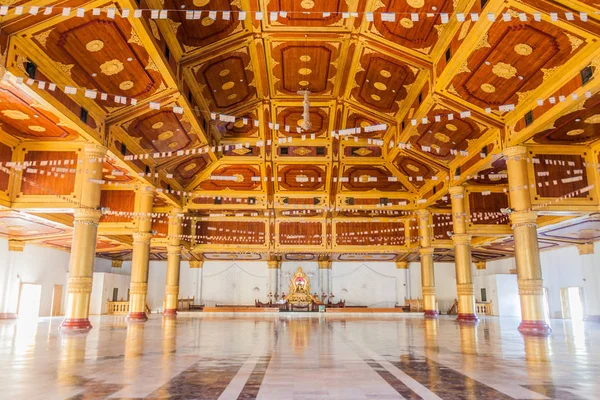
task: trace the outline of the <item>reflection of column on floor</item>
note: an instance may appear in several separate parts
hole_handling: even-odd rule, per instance
[[[585,243],[577,246],[582,263],[583,269],[583,298],[585,309],[585,319],[591,321],[596,321],[600,322],[600,285],[599,275],[594,262],[594,243]]]
[[[196,289],[194,303],[198,305],[203,305],[202,296],[203,261],[199,260],[195,260],[189,263],[191,269],[196,269]]]
[[[176,355],[176,350],[177,344],[176,340],[177,328],[177,318],[162,318],[162,351],[161,374],[163,377],[160,381],[166,382],[170,380],[173,375],[173,365]]]
[[[426,361],[428,365],[429,377],[430,382],[428,387],[434,387],[439,384],[439,380],[440,380],[438,364],[435,360],[437,358],[439,351],[438,339],[439,321],[437,318],[424,318],[424,331],[425,341],[424,352],[426,357]]]
[[[58,364],[57,373],[57,384],[65,388],[65,390],[72,390],[73,387],[81,384],[80,376],[81,372],[81,368],[84,362],[85,358],[86,343],[87,335],[68,335],[68,334],[61,337],[60,359]]]
[[[125,360],[133,360],[137,359],[141,357],[143,353],[143,347],[144,325],[143,323],[132,323],[127,325],[127,331],[125,343],[125,347],[124,356]],[[136,377],[138,373],[139,375],[139,371],[135,371]]]
[[[551,376],[552,372],[550,362],[549,338],[541,336],[524,335],[525,363],[528,377],[530,382],[535,383],[542,383],[551,380]]]
[[[461,353],[463,354],[462,361],[462,373],[468,376],[472,376],[481,370],[477,359],[478,353],[478,348],[477,329],[475,325],[471,324],[460,324],[459,327],[460,331]],[[476,388],[477,390],[477,382],[473,379],[465,379],[466,393],[465,398],[477,398]]]

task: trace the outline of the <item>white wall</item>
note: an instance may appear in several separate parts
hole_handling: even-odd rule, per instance
[[[93,286],[90,301],[90,315],[104,314],[107,312],[106,308],[108,299],[112,300],[113,292],[114,287],[118,289],[118,300],[127,300],[127,295],[130,284],[130,276],[128,275],[110,273],[100,272],[95,272],[93,276]]]
[[[207,261],[203,263],[202,291],[203,303],[207,306],[213,306],[218,304],[253,305],[255,298],[266,299],[268,278],[267,263],[258,261],[242,261],[238,262],[230,261]],[[253,288],[258,288],[259,292],[255,293]]]
[[[332,262],[332,291],[335,296],[334,301],[345,300],[347,306],[359,305],[363,306],[385,308],[391,308],[395,307],[396,301],[396,266],[394,262]]]
[[[455,263],[434,263],[434,273],[436,297],[438,304],[439,311],[445,314],[452,305],[457,296],[456,282]],[[421,267],[420,262],[414,262],[409,264],[410,272],[410,293],[408,297],[413,299],[422,298]]]
[[[51,310],[54,285],[63,285],[62,302],[62,314],[64,314],[67,294],[67,282],[70,253],[65,251],[50,248],[27,244],[22,252],[9,252],[7,239],[0,239],[0,293],[4,298],[0,295],[0,313],[16,313],[19,295],[20,285],[24,283],[38,284],[42,286],[40,308],[40,316],[50,316]],[[94,264],[106,268],[107,260],[97,259]]]

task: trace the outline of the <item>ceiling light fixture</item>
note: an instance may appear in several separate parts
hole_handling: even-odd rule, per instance
[[[310,121],[310,116],[309,112],[310,102],[308,98],[310,91],[306,90],[305,90],[298,91],[298,94],[303,95],[303,120],[301,125],[300,126],[303,130],[308,131],[311,127],[312,125]]]

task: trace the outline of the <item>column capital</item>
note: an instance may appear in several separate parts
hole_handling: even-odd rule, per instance
[[[448,189],[449,194],[454,195],[460,194],[464,194],[465,192],[465,187],[462,185],[456,185],[458,186],[453,186]]]
[[[281,261],[276,259],[269,259],[268,261],[267,259],[268,269],[280,269],[281,263]]]
[[[167,245],[167,252],[168,256],[180,256],[182,251],[183,246],[179,245]]]
[[[582,244],[576,245],[579,252],[579,255],[585,255],[594,254],[594,244],[592,243],[584,243],[586,244]]]
[[[533,211],[515,211],[510,214],[510,219],[512,223],[512,227],[513,229],[520,226],[532,226],[537,228],[537,212]]]
[[[431,255],[433,254],[435,249],[432,247],[422,247],[424,248],[420,248],[419,251],[420,255]]]
[[[190,266],[190,268],[202,268],[203,266],[203,262],[205,261],[199,260],[193,260],[189,262]]]
[[[98,209],[86,207],[81,207],[83,208],[78,208],[74,210],[73,215],[74,213],[74,223],[78,223],[91,225],[95,225],[97,226],[102,215],[102,212]]]
[[[460,233],[454,233],[452,236],[452,240],[455,245],[462,245],[460,244],[470,245],[472,237],[470,234]]]
[[[105,156],[107,151],[107,150],[104,146],[97,144],[89,143],[84,146],[84,152],[86,156],[100,158]]]
[[[10,251],[17,252],[21,252],[23,251],[26,244],[26,242],[13,239],[9,239],[8,242],[8,250]]]
[[[318,263],[319,269],[331,269],[332,263],[332,261],[330,260],[319,260]]]
[[[152,233],[148,232],[134,232],[132,236],[133,236],[133,244],[140,243],[149,244],[152,237]]]
[[[478,270],[485,270],[486,268],[486,262],[484,261],[480,261],[475,263],[477,271]]]
[[[142,196],[147,196],[154,197],[155,193],[155,187],[151,185],[140,185],[142,186],[138,187],[137,192]]]
[[[396,261],[395,264],[397,269],[408,269],[409,267],[409,263],[406,261]]]
[[[430,212],[429,210],[425,209],[420,209],[415,212],[416,214],[420,220],[429,220]]]
[[[527,147],[525,146],[512,146],[514,147],[509,147],[503,150],[503,155],[507,157],[524,156],[527,154]]]
[[[122,268],[123,260],[119,260],[113,259],[112,262],[112,268]]]

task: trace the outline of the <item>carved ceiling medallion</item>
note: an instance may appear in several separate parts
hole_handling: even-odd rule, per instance
[[[408,0],[406,1],[409,6],[416,8],[422,8],[424,5],[424,0]]]
[[[368,155],[372,153],[372,151],[366,148],[361,148],[356,150],[355,149],[354,154],[361,156],[365,156]]]
[[[162,121],[161,122],[157,122],[152,125],[152,129],[158,129],[163,128],[161,127],[165,124]]]
[[[584,122],[588,124],[599,124],[600,122],[600,114],[595,114],[595,115],[588,117]]]
[[[582,129],[575,129],[567,132],[567,136],[577,136],[583,134],[585,131]]]
[[[484,92],[489,93],[494,93],[496,90],[496,88],[492,85],[488,83],[485,83],[480,86],[480,87]]]
[[[445,143],[451,142],[450,141],[450,137],[442,133],[438,133],[440,132],[434,134],[434,138],[439,141]]]
[[[419,172],[421,170],[418,167],[412,164],[407,164],[406,167],[408,169],[411,171],[415,172]]]
[[[100,66],[100,69],[102,73],[108,76],[114,75],[120,72],[124,69],[123,63],[117,59],[113,59],[104,63]]]
[[[251,150],[245,147],[241,147],[243,148],[238,148],[231,151],[234,153],[240,155],[244,155],[250,152],[251,152]]]
[[[175,134],[171,131],[164,131],[158,135],[158,139],[162,141],[162,140],[166,140],[172,138],[174,135]]]
[[[514,51],[518,54],[523,56],[527,56],[531,54],[533,52],[533,48],[530,45],[522,43],[518,44],[514,46]]]
[[[128,80],[129,81],[124,81],[120,83],[119,88],[122,90],[128,90],[132,88],[133,88],[134,84],[133,82]]]
[[[384,78],[388,78],[392,76],[392,75],[389,71],[385,70],[381,70],[380,73],[380,75],[384,77]]]
[[[413,27],[414,25],[413,21],[407,18],[402,18],[400,21],[401,26],[407,29],[409,29]]]
[[[103,49],[104,45],[104,42],[101,40],[99,40],[95,39],[97,40],[92,40],[87,43],[86,45],[86,49],[90,52],[97,52]]]
[[[315,2],[312,0],[302,0],[300,6],[304,9],[311,9],[315,6]]]
[[[455,125],[451,124],[446,124],[445,128],[452,132],[457,131],[458,128]]]
[[[300,147],[295,149],[294,148],[293,154],[301,156],[304,156],[310,153],[311,151],[308,149],[304,147]]]
[[[47,129],[41,126],[35,125],[30,125],[32,126],[28,126],[28,129],[35,132],[45,132],[46,130]]]
[[[184,167],[184,171],[187,172],[188,172],[196,168],[197,164],[196,164],[192,162],[193,163],[188,164]]]
[[[30,119],[30,116],[18,110],[2,110],[1,113],[5,116],[10,119],[17,120],[26,120]]]
[[[179,143],[177,142],[172,142],[167,146],[171,149],[174,149],[178,147],[179,145]]]
[[[509,79],[515,76],[517,72],[516,68],[509,64],[501,62],[499,62],[492,68],[492,72],[496,75],[500,77],[505,79]]]

